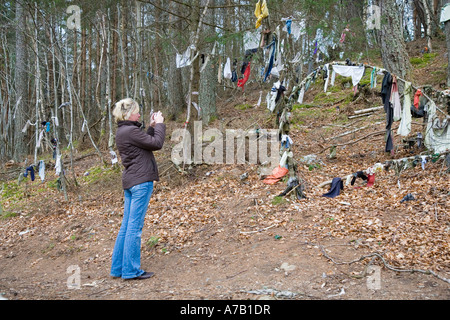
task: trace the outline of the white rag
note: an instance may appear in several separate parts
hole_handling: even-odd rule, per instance
[[[441,13],[440,20],[441,23],[445,23],[446,21],[450,20],[450,3],[447,3],[442,9]]]
[[[55,167],[56,175],[58,175],[59,176],[61,172],[61,155],[57,155],[56,160]]]
[[[337,65],[333,65],[333,71],[342,76],[347,77],[352,77],[352,80],[353,86],[357,86],[360,81],[364,75],[365,70],[365,66],[349,66]],[[332,83],[333,85],[334,83],[334,78],[333,76]]]
[[[230,59],[228,56],[226,63],[224,67],[224,73],[223,75],[225,79],[230,79],[232,78],[231,63]]]
[[[189,66],[191,63],[190,59],[191,51],[191,47],[188,47],[186,51],[182,54],[176,54],[176,64],[177,68],[181,68],[187,66]]]
[[[450,150],[450,117],[448,117],[441,122],[436,115],[436,106],[434,102],[430,100],[427,106],[428,119],[424,144],[425,142],[426,147],[432,150],[436,153],[443,153]]]
[[[43,160],[40,160],[39,163],[39,174],[41,181],[44,181],[45,179],[45,164]]]
[[[297,102],[301,104],[303,103],[304,96],[305,92],[305,89],[303,85],[301,88]]]
[[[329,64],[325,64],[324,68],[327,74],[327,77],[325,81],[324,92],[326,92],[328,87],[330,77],[329,70]]]
[[[408,136],[411,131],[411,123],[412,119],[411,110],[411,82],[405,82],[403,107],[400,125],[398,129],[397,133],[402,136]]]

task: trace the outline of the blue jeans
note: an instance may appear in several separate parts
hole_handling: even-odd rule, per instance
[[[141,248],[141,238],[144,221],[145,216],[153,189],[153,181],[137,184],[129,189],[124,190],[124,211],[122,223],[118,234],[116,240],[112,256],[111,276],[116,277],[121,277],[124,279],[136,278],[145,272],[140,268]]]

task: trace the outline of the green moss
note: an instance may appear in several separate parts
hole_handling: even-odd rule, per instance
[[[252,106],[254,105],[248,104],[243,104],[241,105],[236,105],[234,108],[238,110],[246,110],[254,107]]]
[[[160,239],[160,238],[155,236],[151,236],[149,239],[148,241],[147,239],[146,245],[150,247],[150,248],[155,247],[158,243]]]
[[[300,109],[306,109],[316,107],[316,106],[308,104],[294,104],[292,108],[293,111]]]
[[[414,66],[418,68],[420,68],[424,67],[430,62],[437,56],[437,53],[426,53],[421,57],[416,57],[410,58],[410,63]]]
[[[83,176],[82,180],[88,184],[96,183],[96,182],[111,178],[111,177],[116,176],[120,173],[120,167],[118,166],[103,166],[99,165],[101,166],[96,166],[92,167],[88,170],[86,175]]]
[[[15,203],[23,199],[25,190],[24,185],[18,185],[17,182],[11,182],[7,183],[3,183],[2,188],[0,192],[0,199],[3,201],[9,201],[13,203]]]
[[[272,205],[279,205],[287,203],[287,201],[284,197],[278,196],[277,196],[272,199]]]
[[[16,212],[11,212],[2,210],[0,206],[0,219],[6,219],[14,217],[18,216]]]

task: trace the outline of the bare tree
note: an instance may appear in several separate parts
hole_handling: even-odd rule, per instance
[[[209,9],[205,19],[210,25],[204,26],[202,39],[214,39],[214,42],[204,44],[202,52],[204,58],[200,60],[201,67],[199,91],[199,97],[198,106],[201,117],[204,124],[208,124],[212,118],[216,116],[217,112],[216,107],[216,97],[218,77],[217,70],[217,56],[215,53],[216,49],[215,34],[215,30],[211,25],[214,25],[214,9]],[[211,6],[215,6],[215,1],[213,0],[209,2]]]
[[[447,74],[447,86],[449,86],[450,88],[450,20],[447,20],[445,23],[444,27],[446,40],[447,52],[448,59]],[[443,5],[445,5],[450,6],[450,0],[443,0]]]
[[[381,54],[384,67],[392,73],[406,79],[410,78],[412,67],[410,63],[403,36],[402,24],[399,18],[397,4],[395,0],[380,0],[381,12]]]
[[[16,105],[13,111],[14,129],[14,158],[17,162],[23,160],[22,158],[26,153],[26,145],[22,135],[22,129],[25,123],[24,117],[28,112],[27,107],[28,109],[27,70],[27,50],[24,26],[25,28],[26,15],[22,1],[16,1],[16,17],[15,21],[16,33],[16,46],[15,50],[16,54],[15,69],[15,91]]]

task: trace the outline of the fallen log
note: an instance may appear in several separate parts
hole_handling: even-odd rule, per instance
[[[350,116],[347,118],[352,119],[359,118],[372,115],[375,113],[371,112],[369,113],[361,114]]]
[[[371,112],[383,109],[385,107],[383,106],[378,106],[380,107],[375,107],[366,109],[358,110],[354,111],[354,114],[359,114]]]
[[[361,138],[345,143],[341,144],[337,144],[329,146],[323,149],[319,152],[319,154],[322,153],[327,150],[333,147],[343,146],[353,144],[360,141],[372,136],[376,135],[385,134],[386,132],[386,130],[382,130],[384,131],[378,131],[367,135]]]
[[[383,122],[376,122],[376,123],[369,125],[358,128],[357,128],[353,130],[348,131],[336,136],[326,139],[325,140],[325,141],[329,141],[330,140],[339,138],[350,134],[355,133],[362,130],[366,129],[371,126],[374,125],[378,125],[382,123]]]

